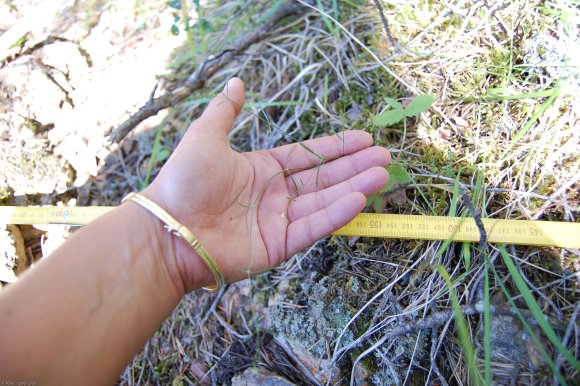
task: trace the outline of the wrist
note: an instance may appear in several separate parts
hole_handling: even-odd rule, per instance
[[[162,198],[150,191],[146,191],[142,194],[130,198],[143,209],[156,224],[155,231],[156,236],[162,246],[161,251],[161,257],[165,262],[171,277],[185,293],[198,288],[215,286],[216,282],[210,268],[213,258],[209,257],[209,262],[206,252],[189,229],[190,224],[184,224],[178,213],[169,213],[165,208],[170,207]]]
[[[172,248],[171,257],[174,261],[181,279],[186,293],[199,288],[212,286],[216,283],[210,270],[206,264],[194,249],[184,240],[170,234],[171,238]]]

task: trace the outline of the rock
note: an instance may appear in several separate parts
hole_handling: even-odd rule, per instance
[[[55,41],[54,43],[45,45],[34,53],[35,57],[40,61],[55,79],[59,80],[59,85],[64,88],[68,93],[74,93],[71,96],[74,102],[85,96],[84,91],[79,89],[89,86],[83,76],[90,70],[87,58],[83,56],[82,48],[78,44],[67,41]],[[76,90],[79,90],[75,96],[74,94]]]
[[[308,372],[322,384],[335,384],[340,378],[340,372],[337,365],[332,365],[328,359],[329,351],[345,326],[352,316],[352,314],[341,293],[332,293],[333,282],[329,277],[325,277],[318,281],[314,280],[317,274],[313,273],[309,280],[299,281],[288,286],[284,291],[280,290],[277,295],[269,300],[269,318],[280,342],[285,342],[288,351],[292,352],[304,371]],[[342,336],[343,344],[348,344],[355,339],[350,329]]]
[[[287,351],[291,351],[299,367],[301,367],[304,373],[309,373],[308,375],[323,385],[328,384],[335,384],[339,382],[340,378],[340,371],[337,365],[331,365],[331,361],[311,353],[307,347],[304,347],[303,342],[290,341],[288,340],[284,341],[284,338],[280,337],[277,339],[279,344],[284,343]]]
[[[28,56],[9,63],[0,74],[0,95],[6,98],[4,103],[0,104],[0,114],[16,114],[24,119],[19,122],[23,122],[24,126],[16,127],[18,131],[32,122],[41,127],[53,126],[55,121],[60,120],[63,113],[61,107],[66,101],[66,94],[59,86],[54,78],[46,71],[42,64],[32,57]]]
[[[493,380],[499,384],[508,384],[521,373],[536,373],[545,365],[540,352],[519,320],[511,316],[495,314],[491,315],[490,332],[491,339],[490,343]],[[483,342],[483,325],[481,325],[480,331],[478,331],[480,341]],[[478,357],[483,358],[483,347],[479,347],[477,351]]]
[[[7,189],[13,192],[13,196],[23,196],[29,194],[48,194],[66,189],[68,185],[68,170],[61,160],[55,154],[46,154],[44,151],[47,141],[35,138],[27,139],[24,144],[19,138],[12,138],[7,141],[0,141],[0,188]]]
[[[261,368],[249,368],[241,374],[236,376],[232,378],[232,386],[252,386],[256,385],[269,386],[291,386],[295,385],[284,378],[280,376]]]

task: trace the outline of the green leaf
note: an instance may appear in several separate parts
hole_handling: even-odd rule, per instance
[[[368,197],[367,200],[366,206],[368,207],[372,207],[375,213],[382,213],[384,210],[386,203],[385,204],[385,199],[379,194],[375,194]]]
[[[179,29],[177,25],[175,24],[174,23],[171,27],[171,30],[172,34],[176,36],[179,35]]]
[[[205,18],[202,18],[197,21],[196,26],[204,31],[212,31],[212,25],[210,21]]]
[[[432,95],[419,95],[405,108],[405,116],[409,117],[418,115],[423,112],[428,110],[430,106],[434,103],[435,99]]]
[[[386,97],[384,97],[385,102],[394,109],[402,110],[404,109],[401,103],[392,98]]]
[[[181,10],[181,2],[178,0],[170,0],[167,5],[171,8],[178,10]]]
[[[413,182],[413,180],[406,170],[402,165],[394,162],[385,167],[389,174],[389,181],[385,188],[380,192],[388,192],[397,187],[404,184],[409,184]]]
[[[381,126],[385,126],[392,125],[402,120],[404,116],[404,110],[395,109],[391,109],[380,114],[376,116],[372,119],[374,125]]]

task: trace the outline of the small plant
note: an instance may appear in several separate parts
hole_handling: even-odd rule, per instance
[[[421,113],[427,111],[436,99],[430,95],[419,95],[412,100],[406,107],[395,99],[388,97],[383,98],[390,108],[371,119],[374,125],[381,127],[393,125],[402,121],[404,129],[401,142],[400,150],[403,151],[406,134],[406,118],[417,116]],[[390,177],[388,184],[377,194],[370,196],[367,200],[367,206],[372,206],[376,213],[384,210],[387,200],[391,200],[401,204],[406,200],[405,186],[414,183],[413,179],[402,165],[394,159],[386,168],[389,173]],[[420,194],[424,196],[422,192],[419,189]]]
[[[393,125],[402,121],[404,129],[401,141],[400,151],[403,151],[407,129],[406,122],[406,118],[417,116],[421,113],[427,111],[436,99],[430,95],[417,95],[406,107],[393,98],[385,97],[384,100],[391,108],[388,110],[381,113],[373,118],[373,124],[380,127]]]
[[[385,187],[378,193],[370,196],[367,199],[367,207],[372,207],[376,213],[382,213],[387,205],[387,201],[393,201],[401,205],[406,201],[405,187],[415,182],[403,166],[394,161],[385,167],[389,175],[389,181]]]
[[[200,0],[193,0],[190,8],[188,7],[187,0],[172,0],[168,2],[168,6],[176,11],[174,15],[174,22],[171,27],[171,32],[177,36],[180,32],[179,24],[182,24],[184,30],[186,31],[188,44],[191,52],[194,53],[204,52],[206,48],[205,39],[204,39],[207,32],[211,30],[212,26],[209,20],[203,17],[203,9],[200,4]],[[201,42],[201,47],[196,47],[194,43],[194,30],[196,28]],[[194,24],[190,24],[191,18],[189,15],[190,9],[194,9],[197,15],[197,20]]]
[[[416,97],[405,107],[399,102],[393,98],[385,97],[385,102],[392,108],[378,115],[373,118],[373,123],[378,126],[386,126],[395,124],[404,119],[402,118],[417,116],[421,113],[427,111],[430,106],[434,103],[435,99],[432,95],[420,95]]]

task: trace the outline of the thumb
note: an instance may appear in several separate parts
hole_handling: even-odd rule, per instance
[[[228,82],[222,92],[212,99],[200,118],[193,123],[190,128],[191,132],[227,141],[227,136],[233,125],[234,121],[239,114],[245,102],[244,85],[242,80],[236,77],[232,77]]]

